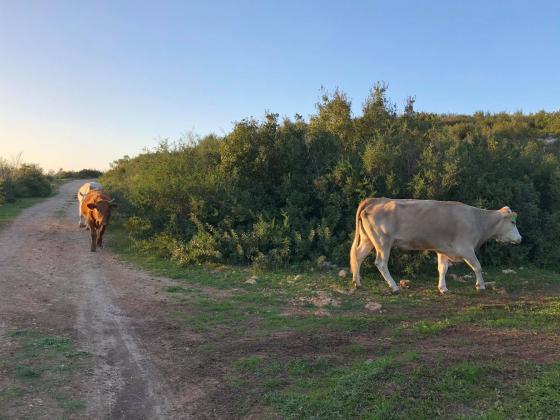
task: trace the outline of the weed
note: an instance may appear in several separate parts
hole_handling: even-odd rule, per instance
[[[21,365],[17,365],[15,369],[16,376],[19,378],[24,378],[28,379],[37,378],[41,376],[41,373],[37,370],[30,367]]]
[[[14,219],[21,211],[38,203],[46,199],[43,197],[33,197],[31,198],[20,198],[16,201],[12,203],[8,203],[0,204],[0,227],[5,224]]]
[[[0,401],[3,406],[3,411],[13,410],[20,404],[20,400],[24,395],[39,396],[43,399],[54,398],[64,410],[70,412],[81,410],[84,406],[83,402],[76,399],[69,395],[65,385],[74,373],[82,368],[89,353],[76,349],[72,341],[66,337],[47,335],[35,330],[15,330],[6,335],[16,341],[17,345],[14,352],[2,361],[2,368],[7,374],[9,379],[14,385],[0,392]]]

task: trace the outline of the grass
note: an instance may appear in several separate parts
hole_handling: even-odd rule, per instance
[[[383,381],[391,364],[391,358],[380,358],[354,364],[348,367],[341,368],[318,362],[301,364],[302,370],[288,370],[287,375],[294,379],[294,384],[280,391],[270,391],[265,396],[266,400],[275,407],[285,418],[311,419],[316,418],[362,418],[366,416],[373,418],[389,414],[394,404],[390,398],[385,398],[379,386]]]
[[[9,385],[0,391],[0,413],[18,413],[22,416],[27,408],[25,403],[29,398],[42,400],[49,405],[49,401],[58,406],[62,413],[70,414],[82,410],[85,406],[84,402],[73,397],[72,390],[68,385],[72,376],[79,373],[85,368],[85,363],[90,354],[78,350],[70,338],[49,335],[33,330],[16,330],[1,339],[13,341],[13,351],[9,354],[0,359],[0,367]]]
[[[557,273],[532,267],[505,275],[498,269],[489,269],[486,278],[490,285],[485,295],[474,291],[474,282],[447,281],[451,294],[444,296],[437,294],[437,274],[412,278],[412,288],[395,295],[389,293],[385,284],[375,272],[365,270],[363,289],[349,294],[349,278],[339,278],[336,271],[307,270],[293,268],[257,273],[256,285],[244,282],[255,273],[249,268],[217,266],[181,266],[170,261],[137,253],[116,225],[107,243],[122,259],[155,273],[175,279],[177,284],[163,288],[175,304],[170,321],[203,337],[200,343],[192,345],[191,356],[198,366],[212,366],[212,373],[201,369],[185,372],[203,383],[207,375],[220,380],[220,406],[228,407],[225,416],[240,417],[256,412],[267,417],[314,419],[349,418],[560,418],[558,399],[560,388],[560,357],[551,343],[560,328],[560,277]],[[370,312],[364,306],[371,301],[381,303],[383,312]],[[320,304],[320,298],[326,296],[331,299]],[[207,403],[215,407],[215,399]],[[487,344],[485,337],[494,337]]]
[[[0,204],[0,228],[18,216],[25,209],[43,201],[57,194],[60,185],[70,180],[71,179],[57,179],[52,182],[52,191],[50,196],[44,197],[30,197],[18,198],[14,203],[6,203]],[[64,216],[65,210],[61,209],[55,213],[55,217],[60,218]]]
[[[14,203],[8,203],[0,204],[0,227],[1,227],[15,218],[19,213],[25,209],[34,205],[44,200],[49,197],[34,197],[30,198],[21,198],[17,199]]]

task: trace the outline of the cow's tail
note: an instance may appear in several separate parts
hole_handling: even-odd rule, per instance
[[[351,248],[350,255],[350,267],[353,274],[354,272],[354,268],[357,264],[357,248],[359,245],[361,232],[362,228],[361,223],[361,214],[364,208],[371,203],[375,199],[371,198],[367,198],[369,199],[362,200],[358,206],[356,213],[355,234],[353,243]]]

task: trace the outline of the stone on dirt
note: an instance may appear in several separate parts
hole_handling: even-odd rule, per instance
[[[402,288],[408,289],[411,288],[411,281],[406,279],[401,279],[399,282],[399,286]]]
[[[329,316],[331,315],[329,311],[323,308],[318,308],[314,313],[315,316],[326,317],[324,316]]]
[[[248,278],[245,282],[247,284],[253,284],[253,285],[257,283],[258,277],[256,276],[252,276]]]
[[[501,271],[503,272],[501,273],[506,274],[516,274],[516,271],[512,269],[505,269]]]
[[[338,272],[338,276],[342,278],[344,278],[348,276],[348,272],[346,270],[342,269]]]
[[[365,308],[372,312],[380,312],[382,307],[382,306],[380,303],[372,301],[370,301],[366,303]]]
[[[341,303],[339,299],[334,298],[324,291],[318,291],[315,296],[309,297],[301,297],[297,300],[302,303],[310,303],[319,308],[327,306],[336,306],[334,307],[340,306]]]

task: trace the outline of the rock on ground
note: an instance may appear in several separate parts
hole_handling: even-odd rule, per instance
[[[258,277],[256,276],[252,276],[248,278],[245,282],[247,284],[253,284],[253,285],[257,283]]]
[[[380,303],[372,301],[370,301],[366,303],[365,308],[372,312],[378,312],[382,309],[382,305]]]
[[[408,289],[411,288],[411,281],[409,280],[403,279],[399,281],[399,286],[402,288]]]

